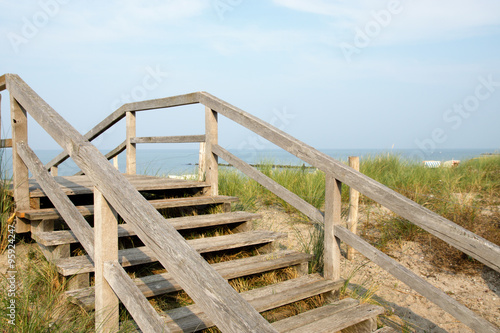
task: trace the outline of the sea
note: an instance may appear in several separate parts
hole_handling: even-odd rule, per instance
[[[199,149],[143,149],[137,148],[137,173],[162,176],[175,175],[185,175],[196,174],[199,158]],[[320,151],[342,162],[347,162],[349,156],[358,156],[362,160],[371,157],[393,155],[420,163],[426,160],[443,161],[456,160],[462,161],[479,157],[486,154],[498,154],[499,150],[491,149],[446,149],[436,150],[431,153],[426,153],[413,149],[395,149],[391,150],[383,149],[320,149]],[[231,150],[231,152],[248,163],[253,164],[267,163],[278,165],[309,166],[306,163],[286,151],[278,149],[263,149],[261,150]],[[80,170],[72,160],[68,159],[59,166],[58,175],[67,176],[75,174]],[[12,158],[10,154],[11,149],[5,149],[2,158],[2,166],[6,177],[10,177],[12,173]],[[46,164],[61,152],[60,150],[34,150],[42,162]],[[119,171],[125,172],[125,155],[123,152],[118,158]],[[227,163],[219,158],[219,163]]]

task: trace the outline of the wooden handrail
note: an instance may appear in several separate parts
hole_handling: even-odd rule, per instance
[[[199,92],[200,103],[201,103],[254,132],[313,166],[318,168],[326,173],[331,173],[335,178],[408,220],[451,245],[497,271],[500,272],[500,247],[444,218],[363,174],[347,166],[260,119],[240,109],[205,92]]]
[[[141,241],[153,251],[162,265],[169,271],[187,293],[214,322],[224,332],[276,332],[268,322],[247,302],[209,265],[164,218],[107,160],[104,156],[41,98],[17,75],[10,74],[7,79],[7,87],[10,93],[20,104],[71,157],[75,163],[82,169],[121,217],[134,228]]]
[[[133,143],[189,143],[196,143],[205,142],[205,135],[186,135],[182,136],[169,136],[147,137],[136,137],[131,139],[132,144]]]
[[[358,236],[341,226],[335,226],[335,233],[340,239],[358,251],[367,258],[413,289],[468,326],[478,332],[498,332],[498,328],[463,305],[413,272],[371,245]]]
[[[188,94],[164,98],[124,104],[89,131],[83,136],[86,140],[91,141],[93,140],[103,133],[119,121],[125,117],[126,112],[131,111],[140,111],[174,107],[198,103],[197,99],[199,94],[197,93]],[[45,165],[49,171],[52,167],[57,166],[66,160],[69,156],[66,152],[62,152]]]
[[[324,220],[323,214],[315,207],[297,195],[276,182],[245,162],[218,145],[212,146],[212,151],[217,155],[257,182],[276,195],[294,207],[309,218],[315,222],[322,224]]]
[[[42,163],[28,145],[24,142],[17,143],[18,153],[21,157],[40,185],[42,189],[47,195],[61,216],[66,222],[71,229],[90,257],[94,259],[94,234],[92,229],[79,211],[74,205],[68,197],[61,189],[59,185],[44,167]]]
[[[111,159],[117,156],[126,149],[126,141],[124,141],[121,143],[116,147],[105,155],[106,159],[110,160]],[[74,174],[75,175],[82,175],[84,174],[83,171],[80,171]]]

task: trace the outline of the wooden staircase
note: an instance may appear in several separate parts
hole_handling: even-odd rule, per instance
[[[2,147],[11,147],[13,154],[12,192],[17,212],[16,233],[30,232],[47,258],[56,264],[60,273],[70,278],[67,296],[88,310],[95,306],[96,328],[99,332],[118,331],[118,305],[120,301],[143,332],[197,331],[214,325],[223,332],[326,332],[348,331],[370,332],[375,330],[374,319],[384,309],[348,299],[332,302],[335,292],[344,283],[340,276],[340,250],[337,244],[342,241],[474,330],[480,332],[498,332],[498,328],[344,227],[341,215],[341,192],[343,183],[500,273],[500,247],[459,226],[254,116],[205,92],[201,92],[125,104],[109,115],[83,136],[27,85],[17,74],[0,75],[0,91],[9,90],[10,98],[12,139],[1,140]],[[323,248],[324,274],[308,274],[307,266],[311,255],[285,250],[275,251],[274,242],[287,235],[270,231],[254,230],[250,226],[259,215],[232,211],[231,205],[237,198],[218,195],[218,158],[222,159],[285,201],[324,229]],[[237,157],[220,145],[218,137],[219,115],[248,129],[325,173],[325,204],[323,212]],[[200,174],[205,181],[192,181],[136,175],[136,145],[143,143],[189,143],[200,142]],[[204,105],[205,133],[200,135],[136,137],[136,112],[176,107],[191,104]],[[28,114],[65,150],[44,166],[28,144]],[[296,274],[282,281],[239,293],[226,281],[293,267]],[[270,324],[260,313],[318,295],[322,295],[327,304]],[[105,156],[90,142],[123,119],[126,125],[126,140]],[[195,304],[158,312],[145,297],[161,297],[183,289]],[[58,168],[69,156],[82,171],[80,176],[57,177]],[[207,262],[206,258],[244,250],[250,255],[232,260]],[[126,150],[126,176],[108,162]],[[132,279],[129,273],[156,263],[162,270],[139,275]],[[387,327],[376,332],[391,332]],[[90,283],[93,274],[96,286]]]
[[[272,243],[287,236],[286,234],[264,230],[253,230],[252,221],[261,218],[258,214],[231,210],[231,203],[238,201],[235,197],[206,195],[209,184],[204,182],[135,175],[125,176],[146,199],[166,217],[166,221],[187,238],[187,242],[199,253],[212,258],[216,255],[235,259],[213,263],[212,267],[226,280],[248,277],[293,267],[296,273],[291,279],[243,292],[241,296],[260,313],[324,294],[331,300],[331,295],[345,284],[343,280],[330,281],[317,274],[308,274],[308,263],[313,255],[289,250],[278,250]],[[92,259],[84,253],[77,239],[35,180],[30,179],[30,194],[33,204],[40,208],[16,211],[17,217],[32,225],[32,235],[48,259],[54,263],[59,273],[68,278],[70,289],[65,293],[71,301],[89,311],[94,309],[95,303],[94,287],[91,283],[94,267]],[[363,304],[351,299],[344,299],[333,303],[326,302],[324,306],[273,323],[273,327],[280,332],[336,332],[351,327],[360,332],[373,332],[376,328],[376,317],[385,310],[378,306]],[[118,236],[123,244],[118,253],[118,262],[132,272],[156,262],[157,258],[135,235],[134,229],[124,222],[118,225]],[[161,312],[160,315],[170,332],[192,332],[214,326],[214,323],[194,304]],[[62,190],[76,206],[81,214],[93,227],[93,187],[86,176],[55,177]],[[133,282],[145,297],[155,297],[181,291],[181,287],[167,271],[133,278]],[[244,253],[244,257],[234,255],[235,252]],[[223,230],[222,235],[215,230]]]

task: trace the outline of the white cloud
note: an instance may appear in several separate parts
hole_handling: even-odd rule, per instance
[[[401,13],[393,16],[390,24],[386,27],[380,39],[374,42],[383,44],[431,40],[454,39],[500,32],[500,2],[496,0],[387,0],[368,1],[364,0],[338,1],[316,0],[274,0],[275,4],[299,11],[332,17],[331,26],[340,42],[353,37],[355,28],[363,29],[368,22],[373,20],[373,12],[378,12],[387,9],[390,3],[399,3],[403,9]]]

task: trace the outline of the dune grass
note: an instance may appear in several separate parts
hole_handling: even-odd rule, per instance
[[[407,160],[397,155],[386,155],[370,156],[361,160],[360,167],[361,172],[427,208],[496,244],[500,244],[500,215],[498,208],[500,201],[500,157],[486,157],[464,161],[458,166],[451,168],[426,168],[422,164]],[[454,258],[450,263],[473,262],[468,257],[427,233],[407,220],[393,214],[389,214],[381,219],[368,221],[368,227],[378,229],[377,236],[368,237],[369,242],[381,248],[402,240],[420,241],[429,244],[438,249],[437,254],[446,251],[447,257]],[[255,182],[234,169],[226,168],[220,171],[219,190],[221,194],[239,196],[241,201],[241,208],[252,209],[262,206],[278,205],[287,212],[295,215],[299,219],[308,220],[294,208]],[[270,162],[257,168],[266,175],[322,211],[324,204],[324,172],[299,168],[274,168]],[[342,194],[343,214],[345,217],[348,206],[348,187],[343,185]],[[361,194],[360,201],[361,207],[376,207],[378,204]],[[438,261],[437,265],[443,263]]]

